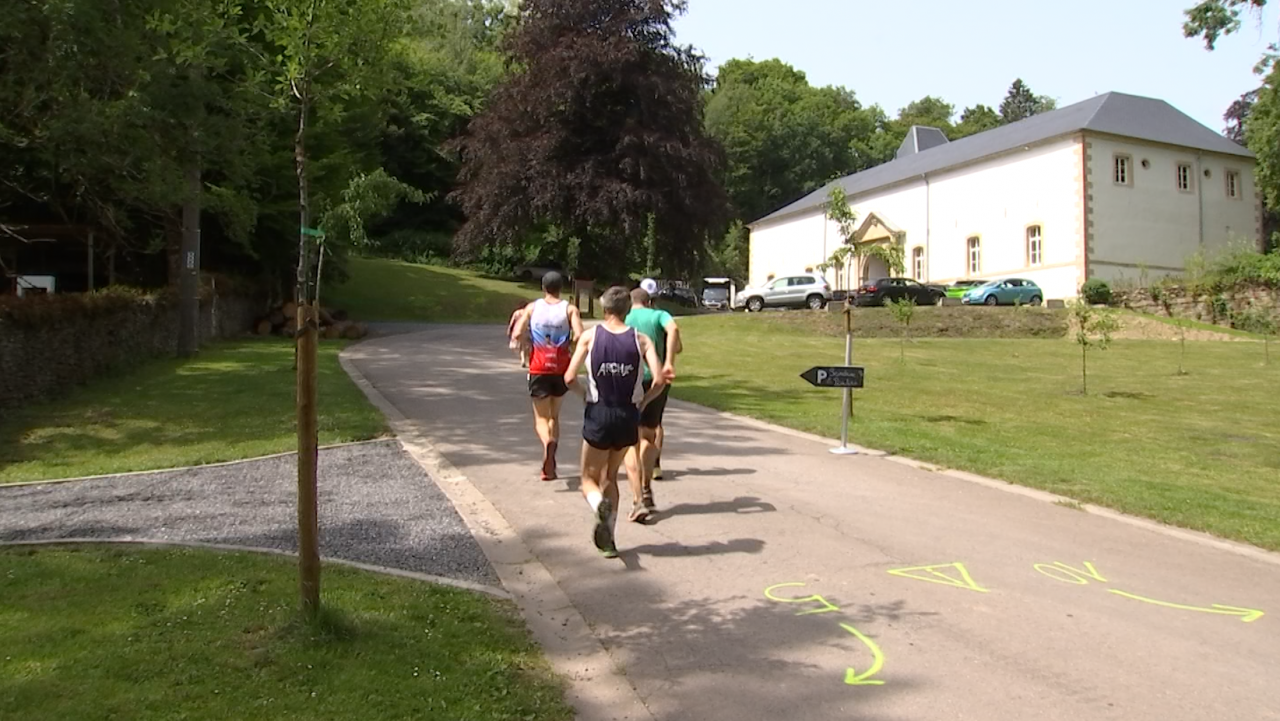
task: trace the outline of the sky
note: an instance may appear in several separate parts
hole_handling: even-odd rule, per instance
[[[708,57],[712,69],[730,58],[779,59],[804,72],[814,86],[837,85],[853,90],[864,105],[878,104],[892,115],[909,102],[931,94],[956,105],[957,117],[964,108],[981,102],[996,109],[1014,79],[1020,77],[1037,94],[1052,96],[1062,106],[1112,91],[1163,99],[1217,132],[1223,128],[1222,114],[1237,97],[1261,84],[1252,69],[1269,44],[1280,38],[1279,3],[1269,3],[1262,18],[1246,15],[1240,32],[1218,42],[1216,51],[1206,51],[1203,41],[1182,37],[1183,11],[1197,0],[999,0],[890,2],[858,0],[688,0],[688,12],[674,23],[678,42],[692,45]]]

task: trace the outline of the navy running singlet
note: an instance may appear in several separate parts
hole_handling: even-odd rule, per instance
[[[616,334],[609,331],[604,326],[598,326],[594,332],[595,336],[586,362],[589,372],[588,403],[597,403],[612,407],[638,407],[644,396],[641,367],[642,357],[635,329],[629,328],[624,332]]]

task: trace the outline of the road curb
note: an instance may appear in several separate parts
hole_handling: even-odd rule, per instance
[[[66,478],[8,483],[0,483],[0,489],[101,480],[140,476],[146,476],[190,470],[225,467],[292,456],[296,456],[296,450],[279,453],[221,462],[138,471]],[[352,442],[319,446],[320,451],[380,443],[391,443],[395,441],[394,437],[387,436],[378,438]]]
[[[402,446],[454,505],[511,596],[554,669],[568,680],[567,701],[575,708],[579,721],[653,721],[653,716],[601,642],[551,574],[502,515],[471,481],[437,450],[423,431],[368,381],[347,355],[358,347],[353,345],[343,350],[339,357],[341,366],[366,396],[384,415]]]
[[[125,545],[132,544],[159,547],[176,547],[229,552],[247,552],[293,558],[298,558],[295,552],[269,548],[204,542],[125,537],[115,538],[68,538],[15,541],[0,541],[0,547],[79,545],[95,544],[104,545]],[[322,556],[323,563],[349,567],[368,572],[400,577],[479,593],[507,601],[513,601],[511,594],[504,590],[471,582],[434,575]]]
[[[1072,498],[1002,480],[979,475],[877,450],[851,444],[862,456],[879,458],[919,470],[938,474],[1001,491],[1052,504],[1067,505],[1085,512],[1152,532],[1228,552],[1280,567],[1280,554],[1244,543],[1220,538],[1207,533],[1173,526],[1099,506],[1080,502]],[[668,406],[691,412],[717,416],[776,433],[819,443],[832,447],[839,445],[839,441],[814,434],[794,430],[764,421],[706,407],[686,401],[671,399]]]

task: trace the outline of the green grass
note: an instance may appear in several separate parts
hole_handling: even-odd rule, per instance
[[[485,278],[469,271],[443,267],[420,265],[394,260],[352,257],[349,261],[350,280],[325,292],[324,305],[346,310],[353,318],[370,321],[432,322],[437,323],[506,323],[517,304],[541,297],[540,288],[535,285]]]
[[[1260,340],[1264,339],[1263,335],[1225,326],[1218,325],[1187,318],[1172,318],[1167,316],[1133,312],[1139,317],[1151,319],[1170,326],[1191,329],[1208,331],[1245,338]]]
[[[156,469],[241,459],[296,449],[295,392],[292,343],[279,339],[250,339],[211,346],[192,360],[158,359],[121,374],[101,378],[57,401],[6,411],[0,423],[0,484],[27,481]],[[385,433],[385,422],[337,363],[340,344],[322,342],[319,354],[319,439],[324,444],[371,439]]]
[[[1080,349],[1068,340],[921,340],[907,344],[905,364],[900,362],[898,340],[854,340],[854,363],[867,367],[866,389],[856,391],[851,437],[860,444],[1057,493],[1084,501],[1280,551],[1280,406],[1274,402],[1280,364],[1264,367],[1261,343],[1194,342],[1187,346],[1187,376],[1177,376],[1179,346],[1167,341],[1116,341],[1110,350],[1090,353],[1090,396],[1080,396]],[[686,349],[673,392],[678,398],[832,437],[839,434],[839,391],[811,388],[797,375],[814,364],[840,364],[843,359],[843,340],[756,315],[682,319]]]
[[[325,612],[318,623],[304,624],[296,617],[296,567],[290,559],[189,550],[66,547],[0,550],[0,707],[5,717],[33,721],[61,719],[263,719],[377,719],[566,720],[573,717],[553,676],[511,605],[473,593],[329,566],[323,576]]]

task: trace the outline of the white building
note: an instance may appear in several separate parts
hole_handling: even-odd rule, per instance
[[[1154,275],[1181,271],[1188,255],[1235,242],[1262,246],[1262,205],[1255,190],[1253,154],[1162,101],[1113,92],[950,143],[934,128],[913,127],[893,161],[838,180],[860,222],[856,243],[902,243],[909,277],[941,285],[962,279],[985,279],[1014,275],[1035,280],[1050,298],[1073,298],[1086,278],[1137,278],[1144,272]],[[829,185],[751,224],[750,281],[754,287],[773,277],[817,268],[843,243],[837,225],[826,217]],[[835,287],[847,290],[866,280],[891,275],[881,260],[867,256],[826,273]]]

